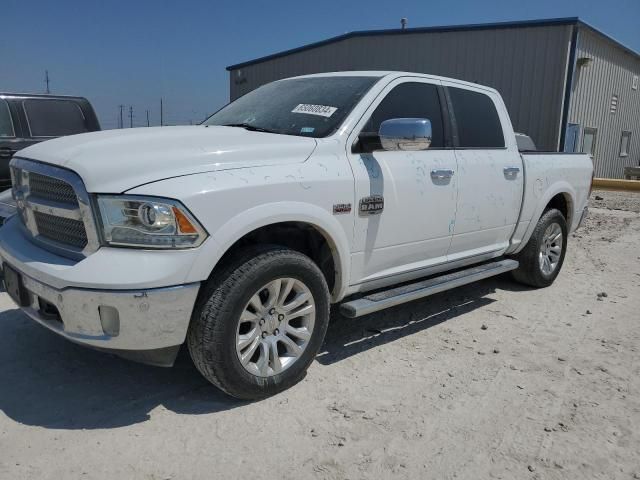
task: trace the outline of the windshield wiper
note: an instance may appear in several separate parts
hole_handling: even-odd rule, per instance
[[[276,134],[280,132],[260,127],[246,123],[233,123],[231,124],[224,124],[220,126],[233,127],[237,127],[247,129],[245,130],[267,133],[272,133]]]

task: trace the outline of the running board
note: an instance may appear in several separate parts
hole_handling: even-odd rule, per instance
[[[506,259],[484,264],[410,284],[371,294],[364,297],[343,303],[340,307],[341,313],[347,317],[354,318],[425,297],[500,274],[516,269],[519,265],[517,260]]]

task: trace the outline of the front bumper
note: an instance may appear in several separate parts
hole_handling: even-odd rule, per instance
[[[73,342],[100,349],[146,363],[161,365],[172,365],[179,346],[184,342],[201,281],[188,275],[198,253],[194,250],[170,251],[155,251],[104,247],[81,261],[70,260],[45,250],[29,241],[21,232],[18,218],[14,215],[0,230],[0,261],[19,273],[27,298],[21,307],[27,315],[42,325]]]
[[[14,266],[9,265],[20,274],[23,287],[26,292],[27,302],[20,308],[31,318],[49,329],[75,343],[104,350],[146,363],[165,365],[172,364],[179,347],[184,341],[200,284],[194,283],[173,287],[133,290],[102,290],[71,288],[57,289],[26,275]]]

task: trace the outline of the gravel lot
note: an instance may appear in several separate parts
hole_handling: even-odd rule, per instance
[[[541,290],[524,289],[503,276],[357,320],[334,317],[323,350],[304,381],[289,391],[259,403],[240,403],[223,395],[200,378],[184,352],[174,369],[146,367],[78,347],[36,325],[15,309],[5,293],[0,293],[0,479],[142,478],[149,479],[275,478],[290,479],[426,478],[443,479],[519,478],[640,479],[640,195],[594,191],[591,214],[585,227],[572,236],[564,268],[554,286]]]

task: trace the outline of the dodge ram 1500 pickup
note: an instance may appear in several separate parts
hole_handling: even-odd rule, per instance
[[[577,229],[586,214],[593,164],[587,154],[520,153],[507,110],[496,89],[432,75],[396,72],[343,72],[291,78],[266,84],[224,107],[199,126],[170,127],[104,131],[51,140],[19,151],[11,162],[12,190],[18,211],[0,230],[0,250],[7,293],[30,318],[70,340],[151,364],[170,366],[184,343],[201,375],[234,397],[254,399],[272,395],[300,381],[322,344],[332,303],[347,317],[356,317],[509,271],[516,280],[537,288],[551,285],[562,267],[570,231]]]

